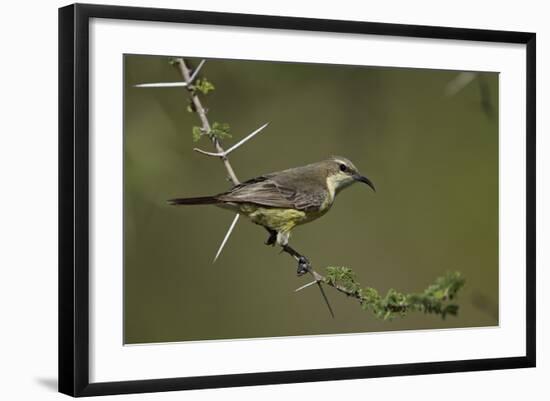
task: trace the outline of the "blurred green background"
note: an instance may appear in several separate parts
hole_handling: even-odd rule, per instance
[[[133,84],[182,80],[168,57],[125,55],[124,140],[124,342],[135,343],[244,338],[498,325],[498,73],[477,73],[472,81],[449,96],[449,87],[469,75],[451,71],[228,60],[208,60],[200,74],[215,84],[216,91],[201,97],[212,121],[229,122],[234,138],[225,141],[228,146],[266,122],[272,123],[265,131],[232,154],[230,160],[241,181],[265,173],[318,161],[335,154],[347,157],[376,184],[376,193],[359,184],[341,193],[329,214],[294,231],[290,243],[310,259],[318,270],[330,265],[353,267],[362,286],[371,286],[383,293],[392,288],[405,292],[420,292],[446,271],[458,270],[466,277],[466,286],[458,293],[459,315],[442,320],[437,316],[412,313],[405,318],[385,322],[362,310],[358,303],[327,287],[326,291],[337,316],[333,320],[315,286],[296,294],[293,290],[311,279],[295,277],[296,263],[287,255],[264,245],[266,231],[242,218],[215,265],[212,259],[234,215],[212,206],[173,207],[166,204],[167,199],[215,194],[230,188],[221,161],[195,153],[193,147],[213,150],[207,138],[193,144],[191,126],[200,125],[197,114],[187,112],[188,94],[184,88],[134,88]],[[195,67],[200,60],[186,59]]]

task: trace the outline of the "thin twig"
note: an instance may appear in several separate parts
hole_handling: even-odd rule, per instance
[[[225,153],[225,151],[221,145],[219,139],[209,133],[211,133],[211,126],[207,117],[206,112],[197,94],[193,91],[191,75],[190,69],[183,58],[177,58],[175,62],[180,72],[184,79],[188,84],[186,87],[188,90],[195,109],[202,123],[202,132],[208,135],[216,149],[217,153]],[[236,185],[241,184],[226,156],[222,157],[220,157],[223,162],[229,177],[233,184]]]
[[[177,58],[175,61],[182,76],[188,84],[187,88],[195,109],[202,123],[202,132],[208,134],[215,148],[218,153],[225,153],[225,151],[221,145],[219,140],[214,135],[210,135],[211,130],[211,126],[207,117],[206,112],[197,94],[193,90],[191,85],[205,62],[203,59],[193,73],[191,73],[189,68],[183,58]],[[226,156],[221,157],[229,178],[232,181],[233,185],[239,185],[240,183],[229,161]],[[239,215],[236,214],[215,256],[214,261],[216,261],[224,247],[238,220]]]
[[[328,280],[322,275],[314,270],[310,267],[308,271],[314,278],[317,282],[321,282],[327,285],[348,296],[356,298],[360,300],[361,300],[361,298],[358,294],[347,289],[347,288],[336,283],[333,283]]]
[[[350,297],[356,298],[359,300],[363,299],[357,293],[349,290],[345,287],[327,280],[326,277],[316,271],[310,266],[307,273],[310,273],[314,279],[313,281],[306,284],[296,289],[295,292],[298,292],[302,290],[315,284],[325,284]]]

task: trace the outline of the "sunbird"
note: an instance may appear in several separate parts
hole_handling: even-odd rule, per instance
[[[246,217],[256,224],[264,227],[270,233],[265,245],[277,244],[287,253],[294,257],[298,262],[297,275],[304,275],[311,266],[308,259],[288,245],[290,234],[294,227],[310,222],[326,214],[333,204],[336,196],[339,192],[357,182],[365,183],[375,191],[374,184],[366,177],[360,174],[352,162],[344,157],[333,156],[326,160],[302,166],[262,175],[248,180],[236,185],[228,191],[211,196],[172,199],[167,202],[172,205],[213,205],[230,210]]]

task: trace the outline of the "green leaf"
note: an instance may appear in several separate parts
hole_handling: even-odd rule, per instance
[[[201,78],[196,81],[196,82],[194,86],[195,88],[205,95],[207,95],[207,94],[215,89],[215,86],[205,78]]]
[[[201,138],[202,134],[202,130],[201,127],[195,126],[193,126],[192,130],[193,140],[194,142],[198,142]]]
[[[209,135],[210,135],[218,139],[231,138],[232,136],[230,133],[230,127],[228,123],[224,123],[214,122],[209,133]]]

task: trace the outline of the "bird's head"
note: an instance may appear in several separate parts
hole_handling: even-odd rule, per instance
[[[366,184],[372,188],[375,192],[374,184],[366,177],[360,174],[357,169],[351,161],[343,157],[334,156],[323,162],[326,166],[327,178],[327,185],[332,193],[336,194],[340,191],[356,182],[361,182]]]

